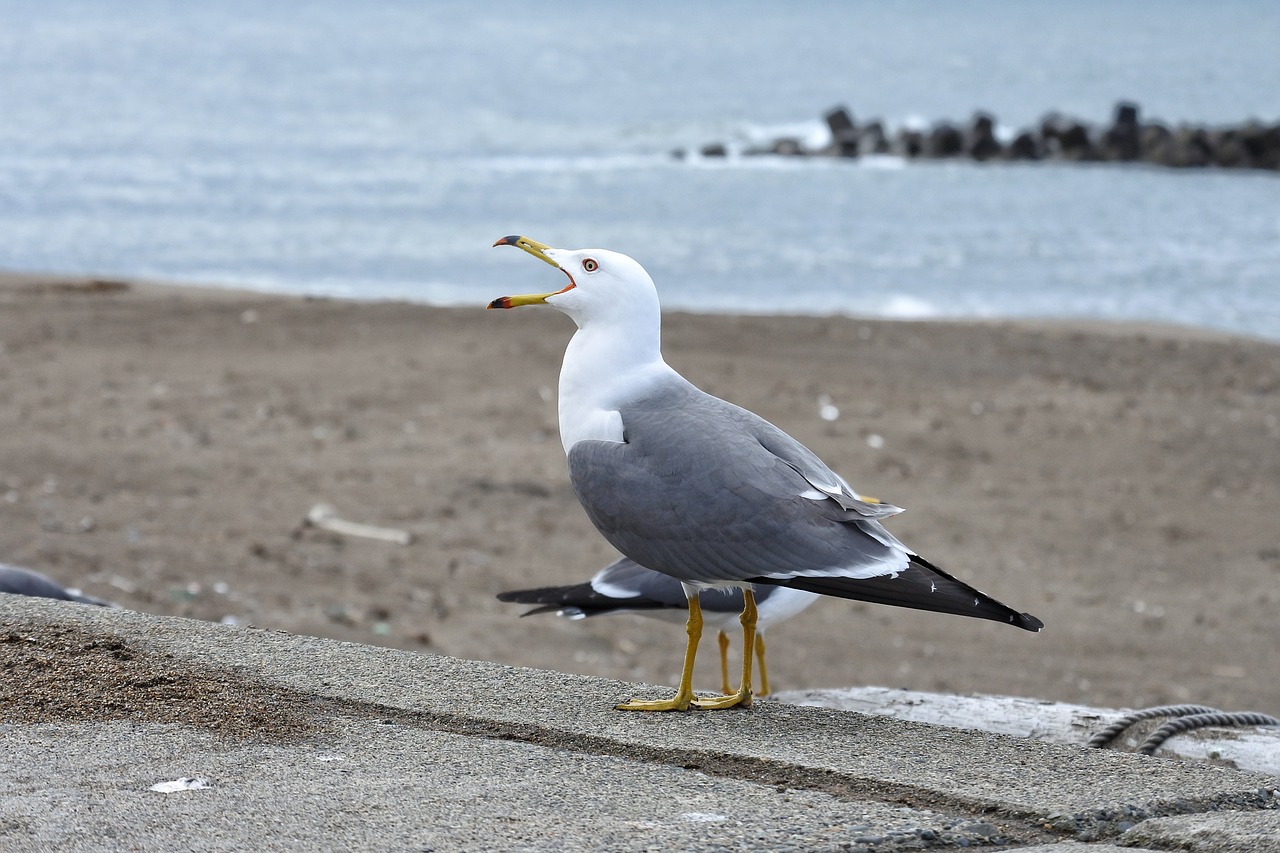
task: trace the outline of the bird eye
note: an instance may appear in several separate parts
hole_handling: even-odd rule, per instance
[[[587,258],[582,261],[582,266],[585,271],[589,273],[595,271],[599,268],[599,264],[593,258]]]

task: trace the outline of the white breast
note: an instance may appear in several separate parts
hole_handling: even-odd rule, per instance
[[[559,421],[562,443],[566,452],[581,440],[624,441],[624,427],[620,411],[623,406],[641,400],[651,392],[656,384],[678,377],[662,360],[656,348],[629,346],[627,339],[611,340],[579,330],[568,346],[559,381]]]

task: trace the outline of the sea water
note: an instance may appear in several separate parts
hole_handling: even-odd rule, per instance
[[[556,245],[610,247],[632,254],[654,274],[666,307],[698,311],[892,316],[1074,317],[1175,322],[1280,339],[1280,174],[1104,165],[925,163],[879,158],[858,160],[673,157],[715,141],[746,145],[788,134],[821,144],[823,110],[845,103],[857,117],[902,125],[993,112],[1006,133],[1057,109],[1103,125],[1119,99],[1136,100],[1146,118],[1209,123],[1280,122],[1280,7],[1274,0],[1018,2],[899,2],[571,3],[309,2],[0,2],[0,267],[157,278],[289,292],[481,306],[496,295],[557,287],[552,271],[489,245],[499,236],[519,232]]]

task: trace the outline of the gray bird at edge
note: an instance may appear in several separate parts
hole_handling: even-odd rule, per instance
[[[521,614],[527,616],[549,612],[573,620],[603,615],[631,614],[671,621],[687,620],[688,600],[680,581],[668,575],[645,568],[624,556],[598,572],[586,583],[502,592],[496,598],[505,602],[542,605]],[[772,625],[793,617],[818,600],[819,595],[776,585],[768,585],[753,589],[758,611],[754,649],[759,670],[760,689],[753,694],[762,698],[770,693],[766,655],[765,632]],[[723,693],[732,692],[728,672],[728,630],[745,606],[742,591],[737,589],[704,590],[699,598],[704,622],[717,629]]]
[[[6,564],[0,564],[0,593],[57,599],[98,606],[117,607],[112,602],[84,594],[75,589],[65,588],[47,576],[33,570]]]

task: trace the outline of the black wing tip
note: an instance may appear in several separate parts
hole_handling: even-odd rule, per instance
[[[546,604],[527,611],[519,615],[522,618],[549,612],[554,613],[564,609],[558,605],[552,604]]]
[[[506,591],[496,595],[497,600],[509,603],[531,604],[542,605],[521,615],[528,616],[542,613],[572,611],[575,618],[589,617],[617,611],[634,611],[672,609],[672,605],[663,602],[641,597],[631,598],[615,598],[598,593],[587,584]]]
[[[504,591],[497,594],[496,598],[500,601],[512,603],[537,604],[544,604],[560,606],[579,598],[590,597],[593,592],[589,584],[579,584],[575,585],[546,587]]]
[[[1038,618],[1028,613],[1023,612],[1010,617],[1010,622],[1015,626],[1031,632],[1040,632],[1044,627],[1044,623]]]
[[[1044,623],[1038,618],[1027,612],[1017,612],[1000,602],[978,591],[974,590],[982,599],[997,607],[1009,610],[1008,622],[1014,626],[1032,632],[1040,632],[1044,627]],[[910,560],[920,566],[943,577],[967,588],[972,589],[949,573],[917,554],[911,552]]]
[[[862,578],[827,577],[755,578],[753,582],[783,586],[835,597],[981,619],[1011,625],[1030,632],[1040,632],[1044,622],[1029,613],[1019,612],[965,583],[912,553],[911,564],[907,570],[891,575]]]

